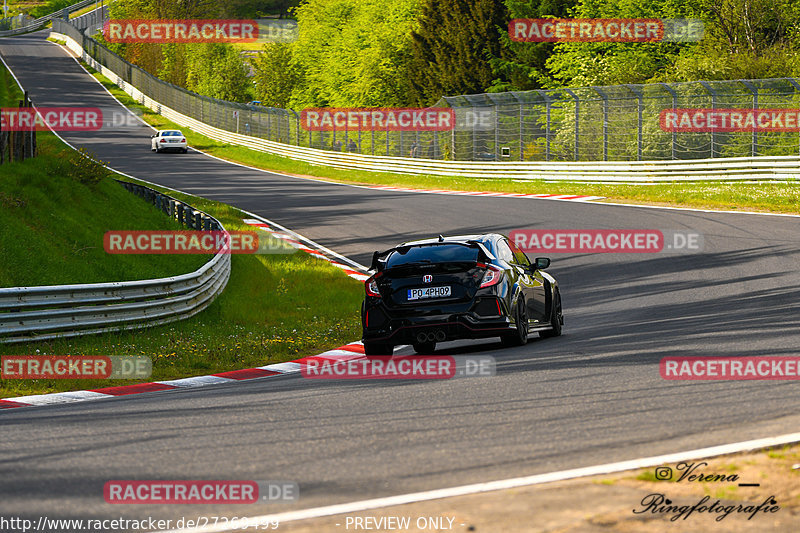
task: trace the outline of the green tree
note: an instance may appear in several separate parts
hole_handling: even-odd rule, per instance
[[[293,93],[301,79],[298,69],[292,62],[292,47],[287,43],[272,43],[264,46],[262,51],[252,62],[255,74],[254,78],[256,99],[260,100],[265,106],[284,108],[289,107]]]
[[[247,75],[248,71],[239,54],[232,46],[216,43],[211,44],[196,44],[186,45],[187,51],[187,65],[186,88],[197,93],[223,100],[245,102],[251,99],[251,84]]]
[[[546,65],[553,80],[549,86],[574,86],[607,85],[646,82],[674,63],[681,49],[695,47],[695,43],[670,43],[666,42],[648,43],[606,42],[569,42],[557,44],[551,57],[547,60]],[[572,11],[572,16],[576,18],[703,18],[696,0],[582,0]]]
[[[495,77],[489,90],[490,92],[538,89],[553,83],[546,66],[546,61],[552,55],[555,43],[518,42],[512,41],[507,31],[500,34],[501,50],[499,57],[491,58],[490,63]],[[543,18],[568,18],[571,11],[577,4],[578,0],[506,0],[505,4],[508,12],[508,19]]]
[[[695,47],[683,50],[672,68],[666,70],[662,78],[680,81],[780,77],[800,75],[800,0],[703,0],[702,7],[708,21],[704,40]]]
[[[423,8],[417,30],[412,33],[411,58],[408,64],[406,74],[409,84],[411,102],[417,105],[431,105],[444,95],[483,92],[489,87],[495,77],[489,60],[501,55],[500,35],[507,30],[508,15],[502,0],[427,0]]]
[[[296,9],[296,16],[299,27],[299,38],[292,45],[292,59],[299,81],[292,95],[292,106],[296,109],[313,106],[392,106],[405,104],[408,93],[403,67],[408,62],[410,33],[416,26],[419,0],[395,0],[388,3],[382,0],[307,0]]]

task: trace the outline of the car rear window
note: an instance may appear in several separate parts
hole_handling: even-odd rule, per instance
[[[443,262],[477,262],[479,250],[475,247],[453,244],[437,244],[435,245],[413,246],[396,250],[389,255],[386,265],[387,268],[392,268],[411,263],[420,262],[440,263]]]
[[[162,131],[162,136],[182,136],[182,133],[179,131],[164,131],[163,133]]]

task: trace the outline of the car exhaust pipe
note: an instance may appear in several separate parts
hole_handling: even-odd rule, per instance
[[[430,342],[441,342],[446,340],[446,333],[442,330],[435,330],[437,331],[426,332],[421,332],[417,334],[416,338],[419,343]]]

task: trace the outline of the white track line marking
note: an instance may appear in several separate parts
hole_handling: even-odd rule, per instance
[[[595,475],[615,473],[630,470],[658,466],[666,464],[776,446],[800,441],[800,432],[775,437],[759,439],[645,458],[554,472],[543,474],[407,494],[269,515],[265,515],[242,519],[237,526],[237,530],[256,527],[260,524],[275,521],[280,523],[364,511],[374,509],[466,495],[560,481]],[[230,524],[214,524],[198,528],[167,531],[162,533],[213,533],[231,531]]]

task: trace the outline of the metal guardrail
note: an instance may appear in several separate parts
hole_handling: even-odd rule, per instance
[[[137,281],[30,287],[0,288],[0,343],[17,343],[148,327],[188,318],[205,309],[224,289],[230,276],[231,263],[229,246],[225,245],[208,262],[195,272],[172,277]],[[126,189],[150,202],[169,216],[195,230],[225,230],[220,222],[211,216],[167,195],[141,185],[120,181]]]
[[[42,29],[46,24],[55,19],[68,17],[70,13],[77,11],[94,3],[98,0],[82,0],[82,1],[45,16],[33,20],[29,25],[11,30],[0,31],[0,37],[13,36],[28,33]]]
[[[345,169],[488,178],[567,180],[629,182],[762,179],[767,180],[800,178],[800,156],[745,157],[663,161],[532,162],[458,161],[364,155],[302,147],[236,133],[215,127],[164,105],[125,80],[123,76],[93,58],[83,47],[83,41],[90,40],[95,47],[96,41],[91,40],[69,24],[56,21],[52,36],[67,42],[67,46],[91,66],[103,74],[137,101],[174,122],[213,139],[311,163]]]
[[[106,4],[84,14],[69,20],[69,23],[79,29],[87,32],[92,33],[101,29],[108,14],[109,5],[113,0],[109,0]]]

